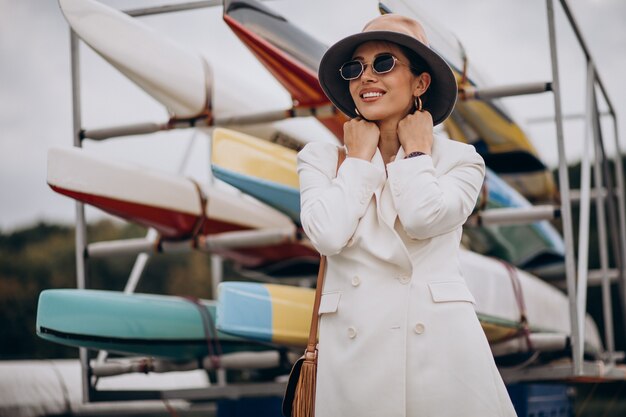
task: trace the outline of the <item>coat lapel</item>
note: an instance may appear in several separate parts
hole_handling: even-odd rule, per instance
[[[377,212],[379,219],[385,223],[390,228],[395,230],[394,227],[397,214],[390,191],[391,190],[387,179],[383,186],[378,188],[375,192],[376,200]],[[386,169],[382,156],[379,150],[377,149],[371,162],[382,169]],[[395,160],[400,160],[404,158],[405,153],[402,147],[400,147]]]
[[[412,271],[412,265],[408,251],[401,238],[395,230],[395,222],[397,214],[393,201],[388,180],[386,180],[383,185],[377,188],[374,193],[375,197],[376,209],[378,218],[390,231],[399,246],[403,249],[401,253],[395,252],[398,257],[392,262],[403,267],[408,271]],[[376,166],[386,171],[386,167],[380,151],[377,149],[371,161]],[[396,156],[396,159],[404,158],[405,154],[401,146]]]

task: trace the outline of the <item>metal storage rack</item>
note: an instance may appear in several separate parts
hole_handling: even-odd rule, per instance
[[[503,376],[508,382],[549,380],[576,381],[626,379],[626,368],[615,363],[623,357],[623,353],[615,352],[611,298],[611,282],[618,282],[622,306],[626,306],[626,209],[623,172],[615,110],[596,70],[594,62],[566,0],[558,0],[587,59],[587,92],[585,117],[587,128],[582,164],[581,190],[570,190],[565,150],[555,26],[554,0],[546,0],[553,80],[548,83],[527,84],[481,91],[482,97],[502,97],[551,91],[553,95],[559,159],[559,178],[561,201],[559,206],[543,206],[512,210],[491,210],[481,213],[483,220],[494,223],[507,224],[561,218],[566,246],[565,273],[565,285],[569,299],[572,356],[569,361],[546,365],[502,370]],[[193,390],[147,391],[109,391],[96,389],[87,350],[80,348],[84,402],[154,399],[184,399],[192,401],[253,396],[282,395],[285,386],[283,382],[251,384],[226,384],[224,377],[217,386]],[[99,242],[88,245],[84,207],[82,203],[76,202],[76,254],[77,288],[86,288],[88,283],[87,263],[90,257],[109,256],[119,253],[139,254],[127,285],[127,292],[134,291],[150,253],[156,251],[152,244],[157,235],[152,230],[144,239],[122,242]],[[207,122],[203,120],[190,120],[174,123],[157,124],[151,123],[88,131],[83,129],[81,115],[79,60],[79,39],[72,30],[70,34],[73,113],[73,145],[81,148],[83,139],[88,138],[100,140],[116,136],[151,133],[160,130],[191,127]],[[605,351],[602,360],[586,361],[583,356],[585,306],[590,278],[602,286],[603,311],[605,324]],[[588,271],[587,256],[589,248],[589,208],[593,198],[597,212],[601,269],[597,271]],[[222,1],[210,0],[126,11],[132,17],[217,6]],[[614,179],[610,175],[600,119],[607,114],[612,120],[617,151],[614,160]],[[572,200],[579,200],[580,207],[578,252],[574,248]],[[236,120],[223,120],[222,124],[276,120],[285,117],[283,112]],[[229,241],[225,235],[223,240],[207,241],[204,250],[209,251],[217,245],[235,245],[242,240]],[[161,251],[192,250],[189,242],[162,245]],[[221,280],[221,259],[213,254],[214,280]],[[601,114],[598,107],[597,93],[599,89],[608,108],[606,114]],[[614,251],[617,267],[609,269],[609,237]],[[290,237],[281,235],[269,235],[264,237],[254,236],[269,243]],[[592,162],[594,169],[594,188],[590,186]],[[593,146],[594,159],[590,158],[589,145]],[[626,324],[626,310],[621,314]]]

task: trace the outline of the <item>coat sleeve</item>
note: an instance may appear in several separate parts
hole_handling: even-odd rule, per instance
[[[338,158],[337,146],[331,144],[315,142],[307,145],[298,155],[298,171],[300,184],[301,211],[300,216],[303,229],[317,250],[324,255],[333,255],[339,253],[354,233],[359,221],[364,214],[375,190],[386,180],[384,171],[370,162],[350,157],[345,159],[338,171],[336,169]]]
[[[437,177],[431,156],[426,155],[405,159],[388,164],[387,168],[391,187],[393,201],[401,223],[409,236],[415,239],[428,239],[449,232],[463,225],[475,206],[484,179],[485,171],[484,161],[471,145],[464,145],[452,151],[460,152],[459,158],[446,173]]]

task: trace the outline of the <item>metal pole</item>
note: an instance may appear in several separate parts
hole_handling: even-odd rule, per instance
[[[620,269],[621,279],[622,283],[626,284],[626,200],[624,180],[624,171],[622,161],[622,152],[620,148],[618,132],[617,119],[613,113],[613,119],[615,143],[615,155],[614,159],[615,177],[615,191],[617,195],[618,202],[619,224],[619,241],[621,245],[621,254],[618,255],[619,258],[616,263],[617,267]]]
[[[76,147],[82,147],[80,131],[81,127],[80,75],[79,62],[79,50],[78,37],[72,30],[70,33],[72,92],[73,130],[73,145]],[[77,276],[77,288],[82,289],[86,288],[85,250],[86,244],[86,231],[84,213],[84,205],[78,201],[76,204],[76,254]]]
[[[626,275],[624,275],[624,256],[623,258],[624,245],[619,232],[620,228],[619,218],[624,214],[618,214],[619,208],[616,204],[615,198],[618,198],[618,204],[621,192],[616,188],[609,164],[603,144],[601,126],[598,121],[597,129],[600,140],[598,144],[602,157],[602,166],[604,179],[606,183],[607,192],[608,196],[607,201],[609,230],[614,231],[610,235],[610,244],[614,255],[616,267],[620,272],[620,278],[618,282],[620,304],[623,323],[626,322]],[[619,183],[622,179],[622,175],[617,172],[617,165],[616,168],[616,182]],[[598,106],[596,97],[594,94],[595,105]]]
[[[568,19],[576,37],[587,60],[588,61],[594,62],[580,30],[566,0],[560,0],[563,9],[565,14]],[[603,83],[598,74],[596,74],[596,82],[603,94],[605,100],[609,108],[611,114],[614,114],[614,110]]]
[[[593,128],[593,99],[594,77],[595,71],[592,63],[587,61],[586,115],[585,132],[583,140],[583,148],[581,166],[581,192],[579,218],[578,249],[577,294],[578,314],[579,318],[584,318],[586,311],[589,243],[590,199],[591,166],[589,156],[589,142],[592,136],[595,144],[595,132]],[[579,320],[579,349],[584,353],[584,320]]]
[[[305,117],[316,117],[322,119],[336,116],[336,112],[332,105],[322,105],[317,107],[299,108],[295,108],[256,113],[247,115],[215,117],[213,120],[208,120],[205,116],[194,119],[187,119],[181,120],[173,119],[164,123],[146,122],[126,125],[84,130],[82,136],[88,139],[100,141],[121,136],[143,135],[157,132],[178,129],[185,129],[195,127],[227,127],[258,124],[279,121],[290,118]]]
[[[211,295],[213,299],[217,299],[218,293],[218,285],[222,282],[223,278],[223,259],[220,255],[212,254],[211,257],[211,271],[212,291]]]
[[[607,356],[607,360],[610,365],[615,363],[614,353],[615,349],[613,325],[613,317],[611,293],[611,276],[610,278],[607,238],[605,204],[605,198],[598,192],[595,198],[596,214],[596,222],[598,233],[600,263],[603,315],[605,339],[605,345]],[[598,109],[595,105],[595,100],[593,103],[594,155],[594,181],[596,190],[601,190],[604,186],[604,182],[602,178],[602,169],[601,162],[602,154],[599,142],[600,136],[596,133],[599,126],[599,118]]]
[[[554,13],[553,0],[547,0],[547,11],[552,69],[554,99],[559,163],[559,183],[561,195],[562,222],[565,241],[566,254],[565,259],[567,289],[569,301],[571,335],[572,339],[572,348],[573,370],[574,375],[582,375],[582,365],[583,353],[580,349],[579,340],[579,333],[580,319],[578,313],[576,294],[576,279],[574,245],[572,225],[571,203],[569,193],[569,180],[564,141],[558,65]]]
[[[552,220],[560,217],[560,208],[552,205],[538,205],[538,206],[515,208],[495,208],[479,211],[477,216],[470,217],[466,224],[471,225],[489,226],[492,225],[506,225],[529,224],[544,220]]]
[[[82,147],[80,131],[82,122],[81,117],[80,84],[79,39],[75,32],[70,29],[70,47],[71,69],[72,95],[73,133],[73,145],[76,147]],[[77,282],[77,289],[83,289],[87,287],[87,274],[85,254],[86,254],[86,227],[84,205],[76,201],[75,206],[76,217],[75,226],[75,250]],[[90,402],[89,360],[87,348],[79,348],[79,358],[81,366],[82,394],[82,398],[83,402]]]
[[[472,86],[464,87],[459,90],[459,100],[486,99],[490,99],[523,95],[544,93],[552,90],[551,82],[538,82],[536,83],[530,83],[514,85],[510,85],[487,88],[477,88]]]
[[[211,295],[213,299],[217,299],[218,295],[218,285],[222,282],[223,278],[223,259],[220,255],[213,254],[211,257],[211,271],[212,293]],[[216,379],[217,386],[223,387],[227,385],[227,378],[226,369],[221,368],[216,370]]]
[[[140,123],[129,125],[111,127],[96,129],[90,129],[83,132],[83,137],[93,140],[103,140],[123,136],[140,135],[153,133],[170,129],[170,126],[166,123],[157,123],[147,122],[145,123]]]
[[[197,239],[191,239],[176,241],[163,240],[157,247],[153,242],[146,238],[135,238],[120,240],[95,242],[87,245],[87,253],[90,258],[97,258],[124,255],[137,255],[141,253],[146,253],[150,254],[158,252],[169,253],[184,253],[194,250],[209,252],[218,250],[237,249],[267,246],[297,241],[295,230],[289,229],[258,229],[254,230],[245,230],[233,231],[198,237]]]
[[[533,117],[526,119],[526,123],[529,124],[553,123],[555,120],[553,116],[542,116],[538,117]],[[573,113],[571,114],[563,115],[562,120],[575,120],[584,119],[585,115],[581,113]],[[613,115],[609,112],[599,112],[600,116],[610,116]]]
[[[137,257],[126,285],[124,289],[124,293],[129,294],[134,293],[138,284],[142,274],[151,256],[148,253],[142,252]],[[154,229],[149,229],[145,239],[153,244],[156,240],[158,236],[158,232]]]

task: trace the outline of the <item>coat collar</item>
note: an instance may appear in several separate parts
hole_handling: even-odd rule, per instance
[[[371,161],[374,165],[386,171],[386,166],[383,159],[382,155],[378,147],[377,147],[375,151],[375,153]],[[403,159],[406,155],[404,149],[400,146],[395,158],[395,162],[396,161]]]

